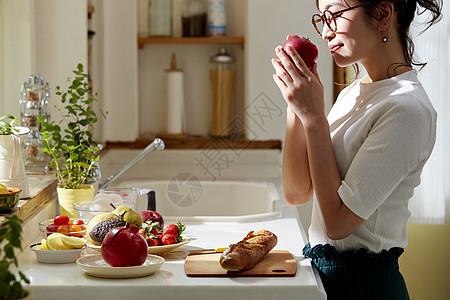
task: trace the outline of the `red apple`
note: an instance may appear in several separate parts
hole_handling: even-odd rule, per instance
[[[102,243],[101,248],[101,253],[104,260],[110,265],[114,267],[139,266],[143,264],[146,260],[147,256],[148,247],[146,239],[139,233],[139,227],[128,222],[125,227],[117,227],[109,231]]]
[[[139,214],[142,218],[144,224],[147,220],[151,220],[151,222],[159,222],[160,226],[159,227],[160,230],[163,230],[164,226],[164,222],[163,218],[158,212],[150,210],[146,210],[139,212]]]
[[[283,49],[286,49],[287,46],[290,45],[295,49],[302,58],[307,66],[311,68],[318,58],[318,49],[316,45],[308,39],[308,38],[296,35],[293,35],[288,38],[283,45]]]

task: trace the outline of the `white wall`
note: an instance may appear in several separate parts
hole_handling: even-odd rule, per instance
[[[10,113],[19,119],[19,102],[21,86],[27,79],[29,75],[36,73],[42,75],[49,82],[53,92],[56,84],[65,86],[66,78],[70,76],[78,63],[87,64],[87,42],[86,38],[87,26],[87,0],[74,1],[68,0],[24,0],[18,1],[2,0],[3,36],[2,59],[3,63],[2,74],[2,84],[0,114]],[[50,100],[51,108],[58,101],[53,93]],[[52,109],[51,113],[53,119],[57,119],[57,112]]]
[[[43,76],[50,86],[52,93],[49,103],[51,116],[51,120],[59,121],[60,117],[60,113],[53,108],[55,104],[61,107],[60,102],[60,98],[54,94],[55,88],[58,84],[63,89],[68,87],[67,78],[75,76],[72,71],[76,69],[78,63],[83,63],[86,72],[87,65],[87,0],[76,1],[66,0],[38,0],[35,5],[35,23],[34,27],[35,41],[35,47],[34,51],[35,57],[35,67],[33,72]],[[20,91],[20,87],[28,77],[24,77],[17,90]]]
[[[246,59],[248,71],[246,80],[248,85],[246,113],[249,129],[259,139],[284,139],[286,112],[286,104],[272,78],[274,71],[269,59],[276,57],[274,52],[275,46],[283,44],[287,35],[301,35],[309,38],[319,47],[318,71],[325,88],[325,93],[328,105],[332,102],[332,82],[333,78],[332,59],[327,45],[315,31],[311,23],[311,17],[317,10],[314,1],[285,0],[281,1],[263,0],[248,0],[248,26],[246,50]]]
[[[34,70],[34,9],[34,1],[30,0],[26,1],[17,1],[1,0],[2,34],[2,44],[0,50],[2,64],[0,80],[1,80],[0,87],[0,115],[7,114],[11,114],[19,119],[19,102],[21,85]]]
[[[92,4],[95,8],[92,18],[92,28],[96,33],[93,38],[92,49],[92,74],[93,88],[97,93],[103,110],[108,112],[106,120],[100,119],[96,134],[96,141],[134,141],[138,136],[138,101],[138,95],[137,36],[137,0],[130,1],[114,0],[93,0]]]

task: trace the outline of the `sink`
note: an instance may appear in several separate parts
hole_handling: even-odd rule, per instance
[[[267,182],[225,181],[214,181],[200,180],[187,176],[178,176],[168,180],[157,180],[153,181],[139,180],[131,180],[122,182],[119,187],[126,188],[138,188],[154,190],[156,195],[156,209],[165,219],[172,220],[177,220],[186,222],[190,221],[233,222],[246,222],[276,218],[281,216],[280,212],[276,210],[276,203],[280,198],[274,184]],[[147,202],[145,197],[138,200],[137,210],[139,211],[147,209]]]

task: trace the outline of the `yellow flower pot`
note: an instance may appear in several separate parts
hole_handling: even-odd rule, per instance
[[[73,203],[80,201],[93,201],[95,193],[95,186],[87,185],[82,187],[79,189],[73,189],[57,188],[58,200],[60,207],[60,211],[62,215],[66,215],[70,218],[79,218],[78,214],[73,207]]]

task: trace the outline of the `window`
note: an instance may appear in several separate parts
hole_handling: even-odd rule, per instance
[[[450,61],[448,57],[450,52],[450,30],[449,9],[448,5],[443,5],[443,12],[444,16],[440,22],[432,26],[424,33],[414,38],[417,59],[428,63],[423,70],[419,72],[419,77],[438,114],[437,135],[435,147],[432,154],[423,171],[421,185],[415,190],[415,194],[410,204],[410,209],[412,213],[411,221],[414,223],[443,224],[446,220],[450,220],[450,105],[449,99],[450,91]],[[422,22],[427,17],[425,13],[417,17],[416,21]],[[412,31],[418,33],[424,27],[412,26]]]

